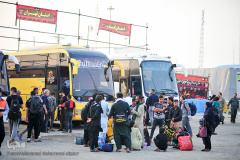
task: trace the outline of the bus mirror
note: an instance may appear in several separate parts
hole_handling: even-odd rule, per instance
[[[125,71],[123,66],[120,62],[116,61],[114,61],[114,65],[118,65],[120,67],[121,71],[121,77],[125,77]]]
[[[77,61],[76,60],[76,59],[71,58],[70,61],[73,65],[73,69],[72,73],[73,75],[77,75],[78,73],[78,65],[79,65],[81,64]]]
[[[104,65],[104,68],[108,68],[108,66],[106,65]]]
[[[19,64],[15,64],[16,74],[20,74],[20,65]]]

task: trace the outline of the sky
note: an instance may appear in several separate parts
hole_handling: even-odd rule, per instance
[[[123,0],[119,1],[113,0],[43,0],[34,1],[30,0],[18,0],[19,4],[49,9],[66,11],[78,13],[80,8],[80,13],[86,15],[99,17],[103,19],[110,19],[109,5],[113,7],[111,15],[112,20],[115,21],[144,26],[148,23],[147,38],[149,52],[158,54],[164,57],[171,56],[172,62],[185,65],[188,68],[197,68],[199,64],[200,37],[202,14],[204,8],[204,68],[212,68],[220,65],[235,64],[239,64],[240,58],[240,0],[130,0]],[[93,30],[89,31],[89,39],[99,40],[109,42],[109,32],[100,30],[98,36],[97,35],[99,20],[81,16],[80,21],[80,36],[86,40],[88,36],[88,26],[92,26]],[[57,23],[57,33],[74,35],[78,35],[78,16],[61,13],[59,11]],[[16,6],[0,3],[0,26],[19,27],[15,26]],[[55,32],[55,25],[37,22],[27,21],[20,21],[21,28],[28,29],[38,30],[46,32]],[[137,46],[142,46],[146,44],[146,29],[144,28],[133,26],[132,31],[130,45]],[[32,33],[21,31],[21,39],[32,40],[56,43],[56,38],[51,35]],[[0,37],[0,49],[18,50],[18,43],[16,39],[8,39]],[[128,37],[111,33],[111,43],[128,44],[129,40]],[[90,47],[101,51],[108,55],[108,44],[104,44],[89,42]],[[0,28],[0,36],[18,37],[18,30],[13,30]],[[70,43],[77,46],[77,39],[63,36],[61,40],[62,44]],[[20,42],[20,48],[33,46],[33,43],[24,42]],[[88,42],[81,40],[79,46],[85,46]],[[17,1],[8,0],[4,1],[15,3]],[[43,45],[36,42],[35,46]],[[112,48],[111,52],[115,51]]]

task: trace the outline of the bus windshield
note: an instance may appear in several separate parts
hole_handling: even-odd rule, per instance
[[[112,73],[108,58],[98,57],[78,58],[76,57],[75,59],[80,62],[80,66],[78,66],[78,75],[74,75],[73,78],[73,96],[76,97],[80,97],[82,98],[86,96],[88,97],[92,96],[93,93],[104,93],[108,95],[113,95],[114,93],[112,77]]]
[[[163,61],[145,61],[143,62],[142,63],[142,72],[144,87],[145,92],[147,95],[150,91],[150,89],[155,89],[156,94],[157,93],[161,93],[163,92],[167,94],[178,94],[177,91],[178,91],[177,88],[176,78],[174,70],[172,70],[170,74],[172,78],[172,81],[169,75],[169,69],[170,69],[172,64],[171,62]]]

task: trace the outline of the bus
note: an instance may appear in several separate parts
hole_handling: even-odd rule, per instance
[[[173,64],[168,58],[160,57],[159,55],[146,52],[139,52],[135,53],[112,55],[110,59],[121,63],[125,71],[125,75],[126,75],[125,79],[119,81],[120,72],[119,67],[113,66],[112,71],[113,69],[113,76],[115,87],[115,92],[120,91],[124,93],[125,97],[127,93],[131,93],[132,96],[139,95],[143,95],[146,99],[149,95],[150,89],[155,89],[155,94],[159,95],[164,92],[168,98],[168,96],[173,95],[175,99],[179,99],[179,95],[175,73],[174,68],[180,67],[184,70],[185,76],[187,76],[187,72],[186,68],[182,65],[178,64]],[[165,100],[166,103],[166,98]]]
[[[72,96],[72,100],[76,103],[76,115],[73,119],[73,121],[81,121],[81,110],[85,106],[92,96],[93,93],[100,93],[104,94],[110,104],[113,101],[114,89],[111,64],[112,64],[106,55],[100,52],[87,49],[83,47],[69,45],[55,45],[26,48],[22,49],[18,52],[12,54],[16,56],[19,61],[21,72],[20,74],[15,74],[14,70],[9,70],[9,78],[11,85],[16,87],[21,93],[24,103],[30,97],[30,93],[36,86],[41,92],[41,88],[46,88],[52,92],[56,92],[56,98],[59,102],[59,90],[63,91],[66,95],[70,94]],[[22,111],[22,121],[25,120],[25,105]],[[55,120],[58,120],[57,115],[58,109],[55,110]]]
[[[0,74],[1,72],[0,81],[0,87],[2,91],[2,94],[1,98],[6,99],[9,94],[10,94],[9,87],[8,71],[7,69],[11,66],[7,66],[6,63],[7,62],[12,62],[12,64],[14,64],[11,69],[16,73],[14,74],[19,74],[20,72],[20,66],[18,61],[16,57],[12,55],[8,55],[4,54],[0,49]],[[9,108],[5,108],[7,109],[3,112],[3,116],[4,122],[7,122],[7,115]]]

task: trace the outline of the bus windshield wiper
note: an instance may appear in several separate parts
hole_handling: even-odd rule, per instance
[[[11,93],[8,91],[3,91],[2,89],[2,94],[6,95],[7,96]]]
[[[177,95],[178,94],[175,90],[171,89],[162,89],[160,90],[166,91],[170,91],[175,94]]]

